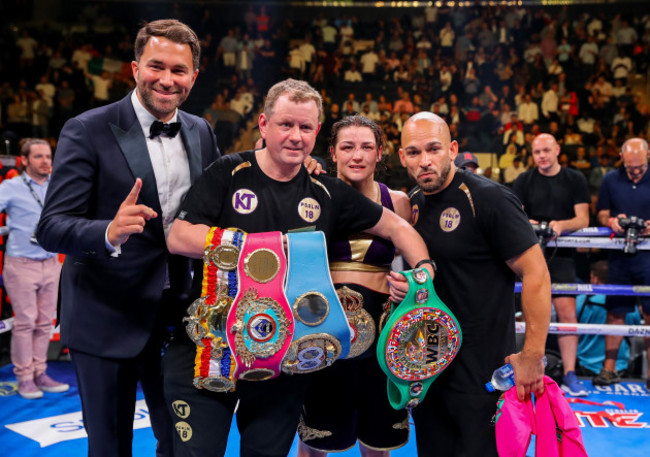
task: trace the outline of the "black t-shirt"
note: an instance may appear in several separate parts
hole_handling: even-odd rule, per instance
[[[515,350],[514,312],[514,289],[515,275],[505,262],[521,254],[538,242],[518,199],[510,190],[485,178],[463,170],[458,170],[448,188],[434,195],[424,195],[419,189],[411,193],[414,227],[424,239],[431,255],[438,265],[434,286],[441,299],[457,317],[463,333],[463,342],[457,358],[433,385],[466,392],[485,393],[484,383],[488,381],[494,369],[502,365],[504,357]]]
[[[377,224],[383,211],[382,206],[369,200],[361,193],[337,179],[325,176],[311,177],[303,166],[293,179],[287,182],[275,181],[262,172],[257,163],[254,150],[223,156],[208,167],[189,192],[183,203],[178,217],[191,223],[225,228],[232,227],[248,232],[280,231],[284,233],[295,230],[316,230],[323,231],[328,242],[334,234],[343,236],[368,229]],[[198,296],[197,287],[193,295]]]
[[[559,173],[553,176],[545,176],[539,173],[537,168],[529,170],[518,177],[513,184],[513,190],[523,203],[525,211],[531,219],[539,221],[566,220],[575,217],[575,210],[574,205],[582,203],[590,203],[591,199],[587,181],[583,174],[573,169],[562,167]]]
[[[284,233],[299,229],[310,229],[323,231],[327,239],[334,233],[346,234],[365,230],[375,225],[380,219],[383,207],[367,199],[364,195],[337,179],[325,176],[311,177],[303,167],[292,180],[285,182],[275,181],[262,172],[257,163],[254,151],[246,151],[241,153],[224,156],[209,166],[190,191],[181,206],[179,218],[194,224],[204,224],[209,226],[234,227],[249,232],[280,231]]]

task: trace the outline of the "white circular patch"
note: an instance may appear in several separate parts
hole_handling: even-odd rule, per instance
[[[258,204],[258,199],[255,193],[248,189],[243,188],[235,191],[232,197],[232,203],[234,210],[241,214],[249,214],[253,212],[256,208]]]
[[[450,232],[456,229],[460,222],[461,217],[459,211],[453,207],[449,207],[442,212],[439,221],[441,229],[446,232]]]
[[[175,428],[178,434],[183,442],[189,441],[192,437],[192,427],[186,422],[182,421],[175,423]]]
[[[310,198],[303,198],[298,205],[298,213],[302,219],[308,222],[314,222],[319,219],[321,212],[321,207],[319,202],[314,199]]]
[[[182,419],[186,419],[190,414],[190,408],[189,404],[184,401],[180,400],[179,400],[172,402],[172,408],[174,412],[178,417]]]

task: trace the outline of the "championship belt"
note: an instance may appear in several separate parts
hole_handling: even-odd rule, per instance
[[[234,376],[235,362],[227,342],[226,331],[226,319],[237,291],[237,283],[236,270],[240,247],[245,236],[243,232],[233,229],[220,229],[215,227],[210,229],[206,239],[206,249],[204,255],[204,266],[201,298],[195,300],[188,309],[188,317],[185,318],[187,334],[197,347],[193,382],[196,387],[218,392],[227,392],[236,389]]]
[[[431,278],[425,269],[418,268],[413,270],[400,272],[407,278],[409,285],[408,293],[402,302],[392,312],[379,336],[377,348],[377,356],[379,364],[388,377],[388,397],[393,409],[413,408],[423,400],[431,384],[451,362],[458,352],[462,341],[462,332],[455,316],[436,294]]]
[[[325,240],[323,231],[292,233],[287,234],[288,244],[288,261],[287,282],[285,290],[288,302],[291,303],[295,325],[294,338],[282,364],[283,371],[290,373],[307,373],[319,370],[329,366],[340,357],[346,357],[350,349],[350,328],[344,312],[333,285],[329,271]]]
[[[281,232],[248,233],[238,261],[238,290],[237,295],[227,317],[227,340],[236,362],[235,379],[244,380],[261,381],[276,377],[280,374],[282,361],[290,345],[294,330],[294,324],[289,306],[283,288],[286,266]]]
[[[346,286],[337,289],[337,294],[346,315],[352,334],[350,349],[347,358],[354,358],[366,352],[371,346],[375,339],[376,332],[374,320],[370,314],[364,307],[364,297],[360,292],[353,290]]]

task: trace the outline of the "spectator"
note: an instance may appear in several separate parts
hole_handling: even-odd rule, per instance
[[[58,114],[62,119],[60,120],[63,122],[69,118],[73,116],[74,111],[75,95],[75,91],[71,88],[68,79],[61,80],[61,86],[57,92]]]
[[[49,79],[47,75],[42,75],[39,82],[35,87],[35,90],[40,93],[42,98],[44,99],[47,104],[48,108],[53,109],[54,105],[54,100],[56,93],[56,88]]]
[[[401,95],[401,98],[394,103],[393,108],[393,112],[397,114],[406,113],[412,114],[414,111],[413,101],[412,103],[410,95],[408,92],[404,91]]]
[[[518,117],[524,125],[524,131],[530,131],[530,127],[539,120],[539,112],[537,104],[532,101],[530,94],[526,94],[524,97],[524,101],[520,104],[517,110]]]
[[[477,174],[479,167],[479,162],[476,156],[470,152],[467,151],[463,152],[459,152],[455,159],[454,158],[454,163],[457,168],[462,168]]]
[[[515,143],[519,147],[523,147],[524,143],[524,135],[523,124],[518,120],[517,114],[513,113],[511,116],[510,122],[504,125],[503,132],[503,136],[502,143],[504,146],[510,143],[513,136]]]
[[[601,371],[605,357],[605,335],[582,335],[579,337],[578,356],[581,367],[595,375]],[[606,295],[600,294],[580,295],[576,297],[579,323],[603,325],[606,323],[607,313],[605,306],[606,302]],[[608,285],[608,263],[604,260],[600,260],[590,265],[590,284],[599,285]],[[616,371],[627,370],[630,357],[629,343],[623,339],[616,361]],[[638,325],[641,317],[636,309],[632,313],[628,313],[625,317],[625,325]]]
[[[608,35],[606,39],[606,43],[601,46],[599,52],[599,57],[602,58],[606,65],[611,66],[616,58],[620,57],[619,52],[617,47],[614,43],[612,35]],[[613,66],[612,69],[613,72]]]
[[[266,11],[266,8],[263,4],[260,8],[260,11],[256,18],[257,32],[265,36],[269,33],[271,20]]]
[[[451,26],[451,22],[447,21],[444,26],[439,33],[440,45],[442,52],[443,56],[448,57],[453,57],[454,53],[453,53],[455,41],[455,33]]]
[[[303,57],[303,61],[305,66],[305,74],[309,77],[314,69],[312,66],[313,61],[315,60],[316,50],[314,46],[311,42],[311,36],[307,35],[303,43],[299,47]]]
[[[645,228],[639,231],[639,236],[647,236],[650,232],[650,176],[647,172],[648,168],[648,143],[642,138],[632,138],[624,143],[621,149],[623,167],[607,174],[602,180],[597,205],[599,223],[603,226],[608,226],[619,236],[625,234],[627,228],[622,225],[620,218],[635,216],[645,221]],[[613,284],[642,285],[650,284],[650,251],[639,251],[633,256],[627,255],[621,250],[609,250],[609,281]],[[594,385],[609,385],[617,383],[621,380],[616,370],[616,360],[623,336],[605,335],[605,360],[602,370],[593,380]],[[607,315],[607,324],[624,324],[625,315],[634,309],[636,302],[635,297],[616,296],[608,296],[606,301]],[[640,297],[642,309],[646,323],[650,318],[650,297]],[[645,342],[648,358],[650,361],[650,338],[646,337]],[[650,390],[650,376],[646,383],[646,388]]]
[[[34,63],[35,53],[38,43],[34,38],[30,36],[28,29],[22,29],[20,37],[16,41],[16,46],[19,48],[20,52],[19,60],[18,64],[20,69],[26,69],[32,67],[33,63]]]
[[[513,190],[520,199],[532,225],[547,222],[556,237],[564,233],[587,227],[589,223],[589,209],[590,197],[587,181],[583,175],[574,170],[561,166],[558,160],[561,148],[550,134],[542,134],[533,139],[532,152],[536,167],[519,176],[513,184]],[[558,337],[564,372],[562,380],[562,389],[574,396],[584,396],[588,394],[582,383],[576,378],[575,368],[578,340],[578,335],[563,335]],[[547,253],[547,261],[552,283],[573,283],[576,278],[572,249],[558,249],[553,254]],[[554,295],[552,300],[559,322],[577,323],[575,296]]]
[[[589,185],[592,195],[597,195],[599,191],[602,181],[605,175],[614,169],[611,165],[611,160],[608,154],[602,154],[599,158],[599,165],[593,168],[589,176]]]
[[[61,266],[56,255],[43,249],[36,240],[35,233],[49,183],[52,159],[51,148],[45,140],[29,139],[21,146],[21,161],[24,171],[19,177],[3,181],[0,185],[0,211],[6,211],[8,217],[9,236],[6,251],[3,275],[5,288],[10,298],[15,316],[11,340],[11,359],[17,379],[19,395],[26,399],[35,399],[43,397],[43,392],[63,392],[69,389],[68,384],[58,382],[47,376],[47,354],[53,317],[55,317]]]
[[[592,36],[589,36],[586,42],[581,45],[579,52],[578,57],[582,66],[582,70],[584,74],[589,75],[593,73],[598,55],[599,49],[597,44]]]
[[[507,187],[512,187],[513,182],[522,174],[527,170],[522,164],[523,158],[518,154],[513,160],[512,164],[505,169],[503,173],[504,183]]]
[[[51,112],[46,100],[43,97],[41,92],[30,92],[28,95],[28,111],[30,118],[30,122],[32,126],[32,134],[34,137],[49,138],[49,125]]]
[[[245,80],[249,79],[251,76],[253,68],[253,64],[255,57],[255,49],[253,44],[248,35],[249,34],[244,34],[241,41],[238,44],[237,50],[236,69],[240,79]]]
[[[377,68],[376,68],[379,63],[379,57],[375,51],[373,47],[371,47],[361,56],[360,61],[362,69],[362,74],[363,78],[367,81],[372,81],[376,79]]]
[[[221,56],[225,68],[234,70],[236,63],[236,58],[238,47],[238,42],[235,36],[235,29],[229,29],[224,37],[220,41],[218,49],[218,56]]]
[[[464,87],[466,99],[467,101],[471,100],[474,96],[478,94],[480,89],[481,83],[476,74],[476,70],[473,68],[471,68],[468,73],[463,82]]]
[[[611,69],[613,77],[615,81],[619,80],[626,83],[629,74],[633,67],[631,58],[627,55],[619,55],[614,58],[611,62]]]
[[[100,75],[92,74],[86,71],[85,73],[87,78],[92,82],[93,90],[93,106],[96,107],[104,105],[110,102],[109,91],[113,83],[113,76],[110,72],[103,70]]]
[[[548,90],[544,93],[541,104],[541,110],[544,117],[548,122],[555,121],[559,121],[559,114],[558,110],[559,106],[559,97],[557,92],[558,88],[557,83],[553,82]]]
[[[333,25],[328,23],[321,28],[322,38],[325,50],[328,52],[333,52],[336,48],[338,31]]]
[[[638,37],[635,29],[631,26],[627,20],[624,20],[620,28],[616,33],[618,46],[619,45],[622,49],[621,55],[632,55],[634,45],[636,44]]]
[[[356,61],[352,61],[349,68],[345,72],[343,80],[348,83],[355,84],[361,83],[363,80],[361,73],[358,70]]]

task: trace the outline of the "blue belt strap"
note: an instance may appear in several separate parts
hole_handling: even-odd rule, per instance
[[[337,358],[345,358],[350,351],[351,332],[345,312],[340,302],[330,276],[328,262],[324,232],[318,231],[313,232],[299,232],[287,234],[288,244],[288,265],[285,292],[289,303],[292,308],[295,321],[294,341],[311,334],[329,334],[338,340],[341,351]],[[322,296],[314,302],[314,307],[307,306],[303,300],[303,307],[297,306],[301,299],[310,296]],[[323,302],[327,303],[327,309],[323,310]],[[307,317],[302,313],[307,312]]]

